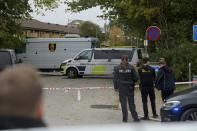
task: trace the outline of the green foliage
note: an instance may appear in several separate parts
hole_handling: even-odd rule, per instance
[[[152,55],[152,60],[157,61],[158,61],[160,57],[165,57],[166,60],[168,64],[172,67],[174,72],[175,72],[177,80],[181,81],[185,81],[188,80],[188,66],[190,62],[191,64],[192,74],[195,75],[197,74],[197,67],[196,69],[197,61],[197,45],[192,45],[191,43],[187,43],[175,49],[165,50],[160,50],[153,54]]]
[[[1,0],[0,3],[0,39],[1,43],[0,44],[0,48],[14,48],[21,43],[22,39],[22,31],[20,28],[20,21],[25,18],[29,17],[30,7],[28,3],[28,0],[18,0],[17,2],[14,0]]]
[[[176,75],[179,80],[186,80],[188,77],[188,63],[192,61],[192,73],[197,75],[197,69],[195,66],[197,63],[197,57],[196,53],[197,51],[195,46],[191,45],[192,41],[192,26],[197,23],[196,16],[197,18],[197,10],[195,6],[197,4],[197,0],[74,0],[66,2],[69,7],[68,9],[75,12],[85,10],[92,7],[99,6],[103,10],[104,16],[107,16],[111,23],[118,25],[123,28],[125,32],[131,36],[133,35],[138,37],[145,38],[145,33],[147,28],[152,25],[157,26],[161,29],[161,38],[156,44],[152,43],[149,46],[149,51],[150,55],[156,60],[160,57],[165,57],[169,62],[175,71]]]
[[[23,20],[27,18],[30,18],[30,14],[28,14],[32,11],[29,2],[29,0],[0,0],[0,43],[0,48],[12,48],[14,49],[22,47],[24,42],[23,34],[23,30],[22,30],[20,25]],[[46,9],[50,9],[54,8],[56,4],[59,0],[34,0],[34,5],[38,8],[43,8],[45,5]]]
[[[99,26],[91,22],[87,21],[85,22],[83,22],[80,26],[80,35],[83,37],[97,37],[101,42],[105,39],[104,36],[104,35],[101,30]]]

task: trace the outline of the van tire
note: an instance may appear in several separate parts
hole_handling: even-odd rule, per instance
[[[180,121],[197,121],[197,108],[193,108],[189,109],[184,112],[183,113],[181,116]]]
[[[70,79],[76,78],[78,74],[76,69],[74,68],[70,68],[67,70],[67,74],[68,78],[72,78]]]

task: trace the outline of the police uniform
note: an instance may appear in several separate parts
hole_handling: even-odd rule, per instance
[[[126,68],[121,65],[121,64],[115,67],[114,68],[114,80],[113,78],[114,85],[114,89],[118,91],[119,91],[119,98],[121,105],[123,117],[123,122],[127,122],[128,118],[127,104],[127,100],[128,100],[129,106],[130,111],[132,116],[134,120],[135,121],[139,121],[138,115],[135,108],[134,97],[134,89],[135,83],[138,79],[137,73],[136,72],[134,68],[134,67],[129,64],[128,65]]]
[[[147,65],[143,65],[141,68],[140,67],[138,71],[140,78],[140,84],[141,94],[143,106],[144,115],[144,119],[148,119],[149,118],[148,115],[147,98],[149,96],[151,103],[152,110],[153,116],[153,117],[157,117],[158,116],[156,112],[155,97],[154,84],[155,76],[155,72],[153,68],[151,66]]]

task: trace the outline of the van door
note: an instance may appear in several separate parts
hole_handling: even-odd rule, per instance
[[[110,66],[109,66],[111,62],[110,59],[110,50],[94,50],[94,54],[93,58],[94,58],[92,62],[93,63],[92,70],[92,74],[97,75],[102,75],[111,74],[110,71]]]
[[[74,58],[75,62],[74,64],[77,68],[79,72],[80,75],[89,74],[91,74],[91,62],[90,64],[92,57],[92,50],[86,50],[82,52],[80,54]]]

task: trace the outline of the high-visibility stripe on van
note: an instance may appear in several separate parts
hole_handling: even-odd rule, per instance
[[[104,75],[106,71],[106,66],[105,66],[99,65],[101,66],[94,66],[92,70],[92,74],[98,75],[96,74],[100,75]]]

